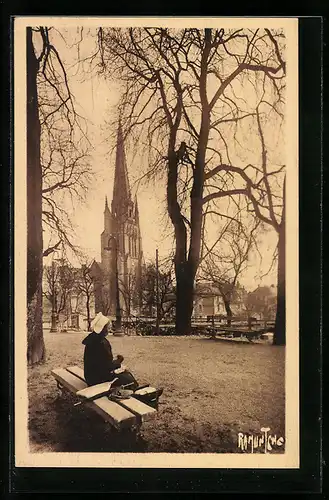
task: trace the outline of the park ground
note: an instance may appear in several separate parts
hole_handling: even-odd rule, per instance
[[[153,386],[165,388],[156,420],[144,423],[140,434],[137,438],[128,432],[120,434],[89,409],[74,406],[71,398],[60,398],[56,383],[50,373],[52,369],[72,365],[83,365],[83,346],[81,342],[85,335],[80,333],[45,333],[47,360],[44,364],[29,368],[28,392],[29,396],[29,420],[30,452],[164,452],[233,453],[241,451],[237,448],[238,432],[260,434],[261,427],[270,427],[270,433],[279,436],[285,436],[285,396],[284,381],[285,351],[284,347],[261,344],[209,339],[205,337],[109,337],[114,354],[122,353],[125,358],[124,364],[133,372],[139,383],[149,382]]]

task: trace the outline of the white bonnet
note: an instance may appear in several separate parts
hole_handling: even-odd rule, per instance
[[[105,325],[109,323],[109,318],[105,316],[100,312],[98,312],[91,324],[91,326],[92,330],[96,333],[100,333],[103,329]]]

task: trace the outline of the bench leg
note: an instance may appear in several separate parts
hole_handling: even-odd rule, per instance
[[[69,390],[64,387],[59,381],[55,381],[57,382],[57,387],[59,391],[58,395],[56,396],[60,399],[71,399],[73,395],[71,394]]]
[[[131,436],[131,442],[137,443],[136,444],[136,445],[142,440],[142,436],[141,431],[142,423],[138,423],[128,429],[126,429],[126,436]]]
[[[62,397],[65,390],[64,386],[58,381],[56,381],[57,385],[58,390],[59,388],[60,394]]]

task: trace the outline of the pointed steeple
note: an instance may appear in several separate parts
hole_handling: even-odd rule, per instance
[[[139,255],[141,259],[143,254],[142,249],[142,241],[140,227],[139,214],[138,201],[137,197],[137,193],[135,193],[134,200],[134,209],[135,225],[136,223],[138,234],[137,232],[139,244]]]
[[[124,141],[122,129],[121,120],[119,120],[116,149],[116,157],[115,170],[113,194],[112,203],[112,214],[125,214],[127,210],[129,202],[131,201],[131,195],[129,183],[125,152],[124,145]]]
[[[139,227],[139,210],[138,205],[137,192],[134,197],[134,202],[135,212],[134,216],[135,214],[135,219]]]
[[[105,196],[105,200],[104,217],[104,234],[109,235],[113,230],[113,218],[110,209],[109,209],[107,196]]]

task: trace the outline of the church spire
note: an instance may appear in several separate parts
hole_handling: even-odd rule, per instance
[[[104,232],[107,236],[108,235],[113,231],[113,220],[111,212],[108,205],[108,201],[107,196],[105,196],[105,200],[104,217]]]
[[[114,183],[112,205],[112,214],[124,214],[127,210],[128,205],[131,200],[131,196],[129,183],[125,152],[124,145],[124,141],[121,120],[119,120],[118,130],[117,134],[116,157],[115,170]]]
[[[135,215],[135,219],[139,226],[139,211],[138,204],[137,193],[135,193],[134,199]]]

